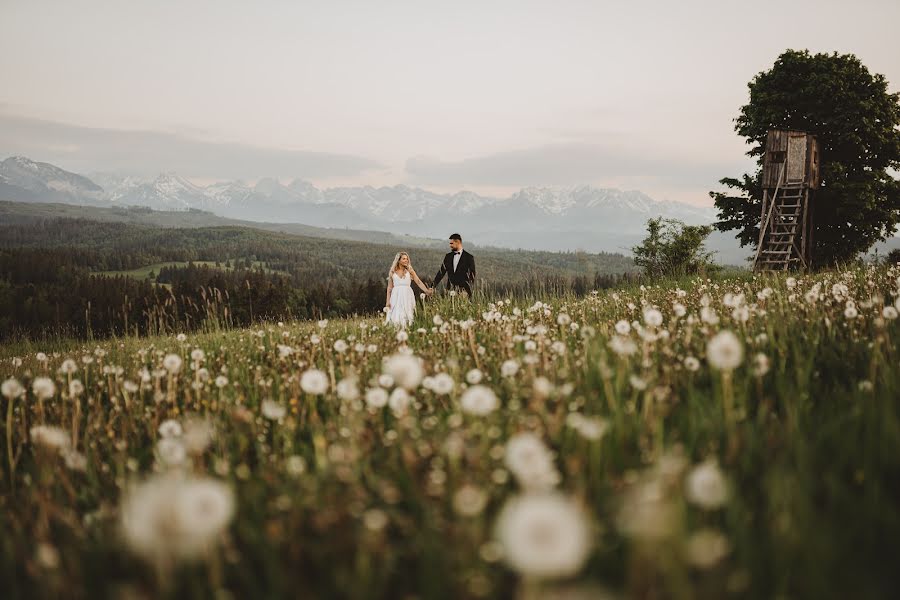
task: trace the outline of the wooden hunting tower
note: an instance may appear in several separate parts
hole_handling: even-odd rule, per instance
[[[759,243],[754,261],[754,270],[786,270],[796,267],[808,269],[811,265],[813,237],[811,192],[820,186],[820,154],[817,138],[804,132],[783,130],[769,130],[767,137],[763,166],[762,183],[763,193]]]

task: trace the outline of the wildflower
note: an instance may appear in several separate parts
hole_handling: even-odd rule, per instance
[[[13,400],[22,396],[25,392],[25,388],[14,378],[9,378],[0,385],[0,393],[9,400]]]
[[[537,398],[542,399],[549,397],[552,393],[554,388],[553,384],[545,377],[539,376],[534,379],[533,386],[533,390],[534,394]]]
[[[183,431],[181,424],[176,420],[172,419],[168,419],[159,424],[158,431],[161,437],[165,438],[174,437],[178,437],[182,435]]]
[[[770,369],[770,360],[764,353],[758,353],[754,356],[753,363],[753,371],[756,376],[761,377],[765,375]]]
[[[43,400],[51,398],[56,394],[56,386],[52,379],[45,377],[36,377],[32,383],[32,391],[36,397]]]
[[[619,335],[617,335],[610,339],[609,346],[614,353],[620,356],[630,356],[638,352],[638,347],[632,339]]]
[[[286,462],[286,468],[289,475],[296,477],[304,473],[306,468],[306,463],[303,457],[298,455],[293,455],[288,458]]]
[[[417,388],[425,375],[420,360],[414,356],[397,354],[390,357],[384,364],[384,372],[392,377],[396,384],[408,390],[413,390]]]
[[[712,325],[718,324],[720,320],[715,310],[711,307],[707,306],[703,306],[700,312],[701,320],[705,323]]]
[[[167,354],[163,360],[163,367],[171,374],[177,374],[180,370],[182,366],[182,359],[179,355],[175,354]]]
[[[432,391],[439,395],[446,395],[451,393],[454,389],[455,383],[452,377],[446,373],[439,373],[434,376],[432,384]]]
[[[303,391],[309,394],[316,395],[320,395],[324,394],[328,391],[329,383],[328,376],[322,371],[315,369],[310,369],[302,373],[300,380],[300,386]]]
[[[590,527],[587,519],[580,507],[571,500],[558,493],[527,495],[513,498],[506,503],[498,518],[495,536],[503,548],[503,556],[510,567],[527,577],[539,579],[552,579],[575,575],[581,568],[588,556],[590,549]]]
[[[661,476],[646,476],[628,489],[617,516],[617,526],[625,534],[640,540],[655,542],[669,537],[674,533],[677,515],[676,506],[666,494],[665,482]]]
[[[453,507],[456,513],[465,517],[473,517],[481,514],[487,504],[488,496],[481,488],[467,484],[458,489],[453,498]]]
[[[187,452],[184,445],[179,438],[171,437],[163,437],[158,440],[156,447],[157,456],[162,464],[168,467],[175,467],[184,464],[187,458]]]
[[[220,389],[225,387],[228,383],[229,379],[224,375],[220,375],[215,378],[215,383],[216,387],[220,388]]]
[[[61,373],[70,375],[75,373],[78,368],[77,364],[74,360],[70,359],[66,359],[61,365],[59,371]]]
[[[693,468],[686,477],[685,486],[685,495],[687,500],[707,510],[717,509],[724,505],[728,498],[728,491],[725,479],[715,460],[708,460]]]
[[[261,411],[264,417],[273,421],[277,421],[283,418],[286,414],[286,408],[281,404],[271,399],[266,399],[261,404]]]
[[[191,353],[191,357],[192,361],[197,362],[201,362],[205,360],[205,352],[199,348],[195,348]]]
[[[365,511],[363,514],[363,525],[370,531],[380,531],[386,527],[389,521],[388,515],[384,511],[374,508]]]
[[[629,382],[632,387],[638,391],[642,391],[646,389],[648,384],[646,380],[632,373],[629,377]]]
[[[398,387],[392,391],[388,399],[388,405],[395,414],[399,415],[405,413],[411,401],[409,393],[403,387]]]
[[[214,433],[213,425],[207,420],[203,418],[196,417],[185,420],[184,425],[184,431],[181,439],[188,453],[198,455],[205,451],[207,447],[211,444]]]
[[[291,346],[278,344],[277,346],[279,357],[283,359],[291,355],[294,351]]]
[[[366,390],[365,397],[365,401],[368,406],[372,408],[382,408],[387,404],[388,398],[388,394],[386,390],[380,387],[375,388],[370,388]]]
[[[575,412],[568,414],[566,422],[568,426],[573,428],[584,438],[592,441],[596,441],[602,438],[609,428],[609,422],[605,419],[597,417],[586,417],[580,413]]]
[[[518,373],[519,369],[519,364],[516,360],[510,359],[503,362],[501,366],[501,375],[508,378],[514,376]]]
[[[32,426],[29,432],[31,441],[36,444],[52,450],[63,450],[69,447],[71,442],[68,432],[61,428],[54,426],[42,425]]]
[[[617,322],[614,327],[616,332],[621,335],[627,335],[631,330],[631,326],[627,320],[622,319]]]
[[[334,342],[333,347],[335,351],[339,354],[343,354],[347,351],[349,347],[346,341],[342,339],[339,339]]]
[[[460,405],[463,411],[467,413],[479,416],[484,416],[494,411],[498,407],[499,402],[494,392],[490,388],[483,385],[473,385],[467,389],[460,398]]]
[[[60,558],[58,550],[51,543],[41,542],[37,544],[35,551],[35,562],[41,567],[48,570],[54,570],[58,568],[60,563]]]
[[[707,358],[710,364],[715,368],[726,371],[730,371],[738,367],[741,363],[743,359],[743,347],[737,337],[730,331],[725,330],[718,333],[710,339],[707,345]]]
[[[466,375],[466,381],[470,384],[474,385],[479,383],[483,380],[483,375],[482,371],[476,368],[468,371]]]
[[[234,499],[232,490],[223,483],[207,478],[182,478],[165,475],[159,475],[134,487],[126,494],[120,511],[122,532],[126,543],[136,554],[149,561],[164,564],[172,559],[191,560],[205,555],[229,524],[234,514]]]
[[[524,432],[513,435],[506,444],[504,455],[504,462],[506,466],[513,474],[521,487],[527,490],[550,490],[559,483],[560,476],[553,460],[553,455],[540,438],[532,433]]]
[[[695,372],[699,369],[700,365],[700,361],[696,358],[692,356],[689,356],[684,359],[684,365],[690,372]]]
[[[337,397],[345,401],[353,401],[359,398],[360,394],[358,384],[358,380],[354,377],[347,377],[338,382],[336,389]]]
[[[651,327],[657,327],[661,325],[663,321],[663,317],[661,312],[655,308],[651,308],[644,311],[644,320],[647,325]]]
[[[706,528],[692,534],[685,544],[685,554],[689,563],[694,566],[703,569],[709,569],[721,561],[730,552],[730,545],[724,535],[713,529]]]

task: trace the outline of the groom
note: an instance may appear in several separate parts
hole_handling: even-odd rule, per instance
[[[448,277],[448,287],[459,288],[467,293],[468,297],[471,298],[472,292],[470,284],[474,282],[476,274],[474,256],[462,248],[462,237],[457,233],[450,235],[449,242],[451,252],[445,255],[440,269],[434,279],[432,287],[436,287],[446,273]]]

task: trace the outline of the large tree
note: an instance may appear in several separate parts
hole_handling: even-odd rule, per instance
[[[741,110],[734,129],[752,146],[747,155],[757,157],[758,167],[755,173],[720,180],[731,192],[709,192],[719,212],[717,228],[723,231],[738,229],[737,237],[742,246],[758,244],[762,193],[761,182],[762,162],[767,132],[771,129],[789,129],[809,132],[817,136],[820,144],[822,185],[813,196],[814,241],[813,262],[818,265],[830,265],[851,259],[892,234],[900,221],[900,182],[894,177],[900,165],[900,93],[888,93],[887,82],[881,74],[874,75],[852,54],[811,54],[807,51],[788,50],[781,55],[770,70],[759,73],[749,82],[750,100]]]

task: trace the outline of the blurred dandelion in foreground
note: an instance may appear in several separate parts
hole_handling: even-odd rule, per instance
[[[501,366],[501,375],[504,377],[513,377],[518,373],[520,365],[516,360],[509,359],[503,362]]]
[[[182,359],[179,355],[175,354],[167,354],[163,360],[163,366],[169,373],[173,375],[178,373],[182,366]]]
[[[181,436],[183,432],[182,425],[176,420],[172,419],[168,419],[159,424],[158,431],[161,437],[165,438]]]
[[[707,358],[709,362],[714,368],[725,371],[730,371],[735,369],[743,362],[743,348],[741,343],[735,334],[730,331],[725,330],[718,333],[709,340],[707,347]]]
[[[388,394],[386,390],[380,387],[376,388],[370,388],[366,390],[365,397],[366,405],[372,408],[382,408],[387,404],[388,398]]]
[[[206,419],[201,417],[192,417],[184,421],[184,431],[181,439],[188,453],[198,455],[205,451],[211,443],[215,432],[212,423]]]
[[[227,485],[209,478],[185,478],[169,475],[160,475],[139,484],[126,493],[120,512],[120,521],[123,537],[129,548],[144,559],[159,565],[164,565],[172,561],[199,559],[209,553],[234,516],[235,509],[233,492]]]
[[[29,433],[31,440],[35,444],[51,450],[61,451],[67,449],[71,444],[71,439],[67,431],[59,427],[43,425],[32,426]]]
[[[553,459],[553,455],[543,442],[537,435],[527,432],[514,434],[506,444],[504,456],[505,465],[513,474],[521,487],[526,490],[550,490],[560,482],[560,476]]]
[[[309,394],[316,395],[321,395],[327,392],[329,385],[329,380],[327,374],[317,369],[309,369],[302,374],[300,380],[300,386],[303,391]]]
[[[56,394],[56,386],[52,379],[45,377],[36,377],[32,383],[32,391],[37,398],[41,400],[51,399]]]
[[[452,377],[446,373],[439,373],[433,377],[432,389],[433,393],[440,395],[446,395],[451,393],[454,389],[455,383]]]
[[[728,498],[728,488],[724,477],[715,460],[710,459],[693,468],[686,478],[685,483],[685,495],[687,500],[707,510],[717,509],[724,505]]]
[[[473,517],[482,513],[488,501],[488,495],[481,488],[468,484],[461,487],[453,496],[453,506],[456,513],[465,517]]]
[[[0,393],[9,400],[13,400],[22,396],[25,392],[25,388],[14,378],[9,378],[0,385]]]
[[[408,390],[415,390],[421,382],[424,376],[424,371],[420,361],[416,356],[396,354],[388,358],[384,365],[384,373],[390,375],[396,384]]]
[[[261,404],[261,413],[265,418],[273,421],[277,421],[283,418],[286,413],[285,407],[281,404],[271,399],[266,399]]]
[[[460,398],[460,405],[463,411],[472,415],[483,416],[493,412],[498,407],[499,402],[495,393],[488,387],[480,384],[471,386],[464,392]]]
[[[353,401],[359,398],[360,393],[357,379],[354,377],[347,377],[338,382],[336,389],[337,397],[345,401]]]
[[[496,537],[503,549],[503,556],[510,567],[525,576],[540,579],[553,579],[575,575],[581,568],[590,553],[590,525],[582,509],[573,501],[557,493],[544,494],[529,494],[510,499],[501,511],[496,524]]]
[[[655,474],[648,474],[631,486],[624,495],[621,507],[617,516],[617,526],[622,533],[637,540],[655,542],[670,537],[675,531],[677,523],[677,513],[676,506],[670,496],[665,478]]]
[[[721,561],[730,552],[730,545],[726,537],[718,531],[711,529],[703,529],[690,536],[685,544],[685,553],[687,561],[692,565],[701,569],[709,569]]]

